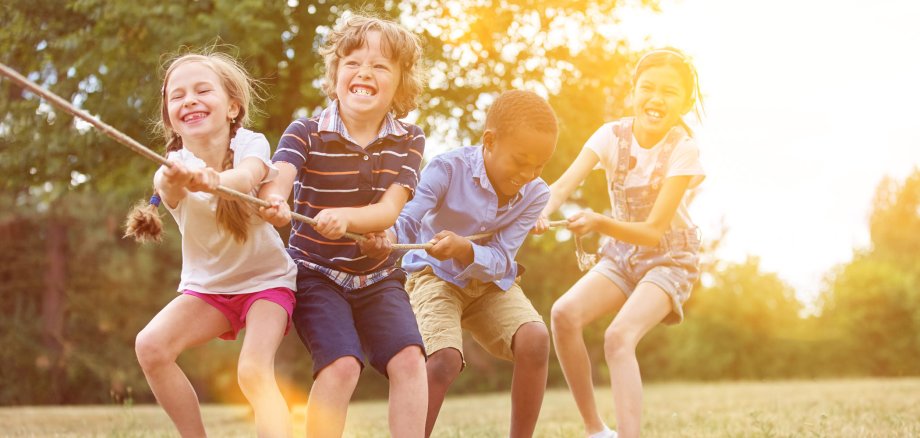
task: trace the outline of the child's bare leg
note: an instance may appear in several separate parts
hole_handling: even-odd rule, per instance
[[[595,399],[590,360],[583,336],[583,329],[587,324],[604,315],[614,312],[622,307],[626,300],[626,295],[612,282],[601,274],[590,272],[584,276],[568,291],[554,303],[551,313],[552,331],[556,353],[565,377],[584,422],[587,435],[603,431],[604,424],[598,412]]]
[[[247,332],[240,355],[238,367],[238,378],[241,390],[254,409],[257,433],[258,437],[291,437],[292,431],[289,410],[275,379],[274,358],[284,334],[288,319],[287,312],[278,304],[265,300],[257,300],[250,308],[246,318]]]
[[[461,353],[453,348],[444,348],[430,355],[426,365],[428,385],[428,406],[425,433],[426,437],[430,436],[449,388],[452,383],[462,370],[463,361]]]
[[[307,410],[307,436],[312,438],[341,437],[344,430],[348,404],[356,386],[361,372],[361,366],[356,357],[346,356],[336,360],[321,370],[318,374],[311,389]]]
[[[395,355],[387,364],[387,372],[390,384],[389,401],[389,424],[392,437],[414,437],[421,438],[425,432],[425,420],[428,403],[427,396],[428,390],[424,356],[419,346],[408,346]]]
[[[140,364],[152,391],[160,404],[174,423],[181,437],[202,437],[206,435],[202,420],[197,396],[190,382],[176,363],[177,358],[181,352],[191,347],[202,344],[230,330],[230,323],[222,313],[200,299],[189,295],[179,295],[158,313],[136,337],[135,350]]]
[[[513,338],[512,347],[514,368],[512,386],[512,409],[510,437],[532,437],[541,408],[546,386],[548,367],[548,360],[550,345],[548,330],[543,323],[535,322],[530,322],[519,327]]]
[[[642,384],[640,371],[635,352],[638,343],[650,329],[657,325],[671,310],[671,301],[667,294],[656,285],[646,282],[639,285],[605,332],[605,355],[609,367],[616,410],[617,428],[620,437],[625,438],[640,437],[642,401]]]

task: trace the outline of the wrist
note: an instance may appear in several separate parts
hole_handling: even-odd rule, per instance
[[[465,266],[469,265],[473,262],[475,254],[473,249],[472,242],[467,239],[463,239],[463,242],[454,258]]]
[[[287,198],[279,194],[275,193],[268,193],[263,199],[269,202],[273,202],[277,201],[279,202],[286,203],[287,199]]]

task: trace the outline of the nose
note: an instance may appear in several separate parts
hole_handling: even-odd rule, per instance
[[[197,101],[197,99],[194,93],[188,93],[184,96],[182,104],[185,107],[194,105]]]
[[[357,75],[361,78],[369,78],[371,75],[371,67],[366,65],[362,65],[359,69]]]

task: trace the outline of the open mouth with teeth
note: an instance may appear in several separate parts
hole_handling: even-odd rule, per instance
[[[372,87],[366,85],[362,85],[352,85],[349,91],[353,94],[357,95],[370,96],[374,96],[377,90]]]
[[[209,114],[205,112],[193,112],[183,116],[181,120],[186,123],[190,123],[206,118]]]
[[[666,114],[666,112],[661,110],[655,109],[646,109],[645,112],[646,115],[653,120],[660,120],[664,118]]]

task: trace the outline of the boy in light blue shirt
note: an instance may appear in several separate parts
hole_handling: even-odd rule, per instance
[[[545,100],[532,92],[510,91],[499,96],[488,112],[481,147],[463,147],[438,155],[423,169],[415,196],[403,209],[394,227],[360,245],[368,256],[379,258],[389,255],[391,243],[431,242],[434,246],[427,250],[414,250],[404,254],[402,266],[410,275],[406,285],[428,356],[429,401],[426,436],[430,436],[448,388],[463,368],[462,328],[466,328],[485,349],[497,357],[513,361],[511,437],[532,436],[542,403],[547,376],[549,335],[542,318],[520,288],[518,280],[524,269],[515,262],[515,256],[549,200],[549,188],[539,175],[555,149],[558,128],[553,110]],[[490,237],[472,241],[461,236],[494,232]]]

